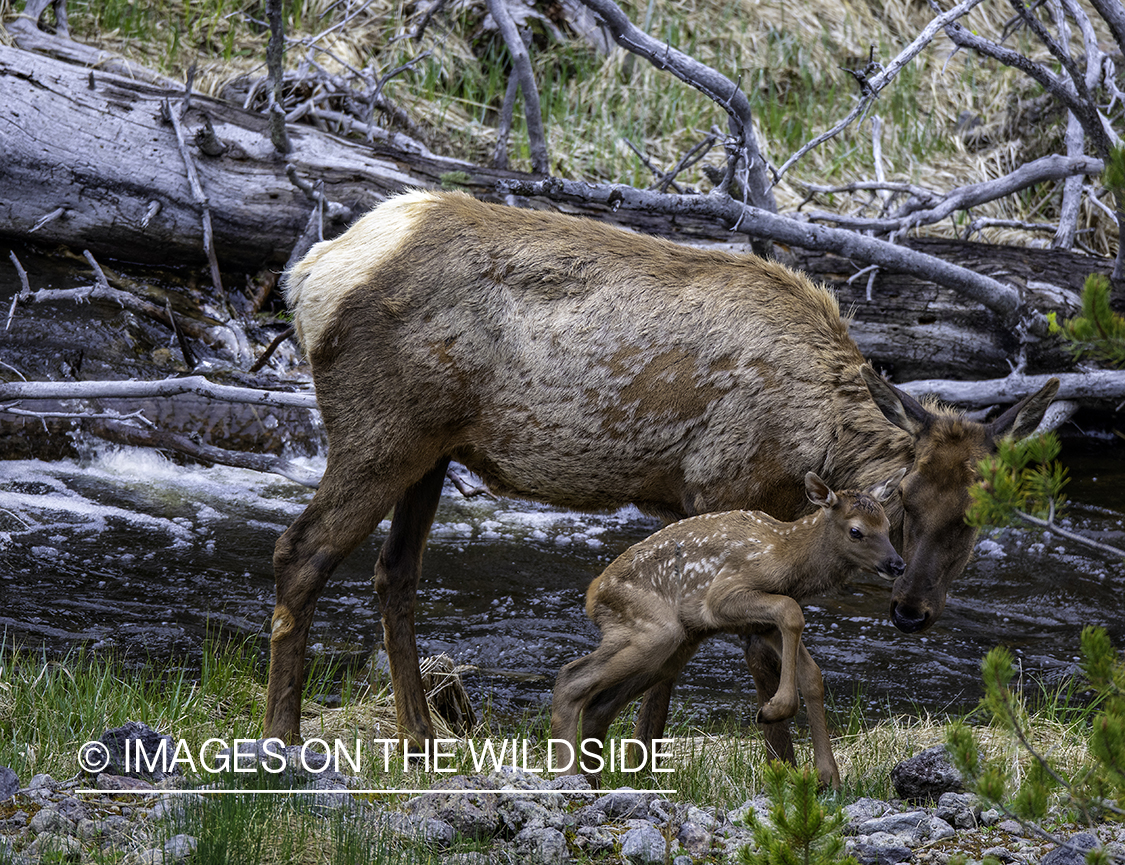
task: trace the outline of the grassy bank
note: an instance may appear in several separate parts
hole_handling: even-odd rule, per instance
[[[58,662],[32,653],[6,650],[0,660],[0,764],[14,768],[24,786],[38,772],[62,781],[77,775],[79,745],[133,719],[189,744],[192,754],[208,753],[193,784],[242,789],[285,784],[278,776],[211,774],[203,766],[221,745],[204,746],[207,741],[257,738],[264,706],[264,679],[247,647],[229,645],[208,647],[203,674],[193,681],[180,672],[154,666],[139,669],[79,651]],[[225,861],[234,849],[240,862],[428,862],[438,855],[430,848],[387,837],[383,828],[348,819],[344,812],[308,804],[308,797],[259,795],[192,798],[160,830],[170,836],[183,832],[200,839],[194,862]],[[444,745],[443,774],[416,764],[407,770],[395,750],[381,751],[373,742],[393,735],[393,707],[386,692],[324,666],[311,675],[308,693],[343,692],[342,706],[330,710],[312,700],[306,702],[305,739],[364,743],[365,755],[355,773],[367,790],[426,788],[457,773],[473,773],[485,741],[497,748],[511,743],[520,766],[543,767],[550,722],[546,713],[517,718],[485,717],[467,737]],[[670,773],[603,772],[603,788],[675,789],[674,801],[731,810],[763,790],[764,745],[755,730],[704,730],[681,724],[670,730],[672,756]],[[945,739],[947,718],[901,718],[866,724],[857,710],[834,713],[834,746],[844,780],[844,790],[827,798],[842,805],[861,797],[894,798],[889,771],[899,761]],[[1032,708],[1030,726],[1032,743],[1076,771],[1087,758],[1088,714],[1074,694],[1063,689]],[[1011,735],[983,728],[984,747],[1019,771],[1027,757]],[[437,858],[478,848],[479,842],[462,838]],[[811,747],[799,742],[798,762],[811,764]],[[368,792],[366,798],[401,802],[408,794],[386,796]],[[611,731],[611,740],[630,736],[624,721]]]

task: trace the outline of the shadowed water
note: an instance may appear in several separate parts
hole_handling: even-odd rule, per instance
[[[264,657],[273,598],[271,555],[276,538],[309,501],[312,492],[278,478],[235,469],[177,466],[151,451],[105,449],[85,460],[0,462],[0,625],[5,641],[61,653],[78,644],[179,664],[197,665],[208,629],[258,639]],[[978,698],[979,660],[993,645],[1006,644],[1018,656],[1025,678],[1057,682],[1074,670],[1080,629],[1086,624],[1105,625],[1119,647],[1124,642],[1125,568],[1118,562],[1032,531],[1007,531],[981,539],[975,560],[956,585],[938,626],[922,636],[900,634],[887,620],[889,587],[875,576],[806,605],[806,641],[839,705],[860,692],[867,715],[959,708]],[[558,667],[595,647],[598,633],[583,615],[586,585],[617,554],[659,526],[630,507],[612,515],[578,514],[512,500],[465,499],[448,484],[425,557],[417,618],[421,654],[448,653],[459,663],[480,667],[469,679],[475,700],[490,699],[501,712],[545,706]],[[320,601],[310,640],[313,650],[360,664],[378,648],[381,630],[370,574],[386,524],[339,569]],[[1073,479],[1068,491],[1075,502],[1066,525],[1125,547],[1125,464],[1115,443],[1072,439],[1063,450]],[[737,640],[721,637],[706,643],[677,686],[676,705],[700,723],[726,715],[749,723],[756,706]]]

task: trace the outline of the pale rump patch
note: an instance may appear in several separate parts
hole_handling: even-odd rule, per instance
[[[286,301],[294,316],[294,326],[299,340],[307,355],[315,350],[326,327],[334,320],[337,308],[349,292],[368,283],[368,275],[373,273],[409,238],[428,207],[440,201],[440,196],[434,192],[416,191],[391,198],[359,220],[340,237],[314,245],[307,255],[287,272],[285,280]]]

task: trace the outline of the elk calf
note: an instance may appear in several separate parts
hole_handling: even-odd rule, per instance
[[[628,549],[591,583],[587,593],[586,612],[602,632],[602,642],[594,652],[563,667],[553,691],[552,736],[566,741],[579,755],[578,724],[581,715],[584,753],[594,755],[614,718],[625,705],[655,685],[675,679],[705,638],[720,632],[761,635],[781,659],[780,683],[774,696],[759,708],[757,721],[771,723],[791,718],[798,710],[798,686],[806,701],[818,775],[822,784],[839,787],[839,774],[831,749],[824,712],[822,675],[800,640],[805,619],[798,601],[838,587],[860,571],[874,571],[894,579],[904,572],[904,564],[889,540],[890,524],[882,506],[905,475],[905,469],[870,490],[833,492],[813,471],[804,477],[808,499],[822,510],[795,522],[782,522],[758,511],[733,511],[701,515],[674,523]],[[569,771],[578,772],[577,759]]]

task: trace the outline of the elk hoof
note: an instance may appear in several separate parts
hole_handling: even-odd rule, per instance
[[[787,720],[797,714],[797,701],[778,702],[773,698],[760,708],[756,715],[756,723],[761,724],[775,723]]]

